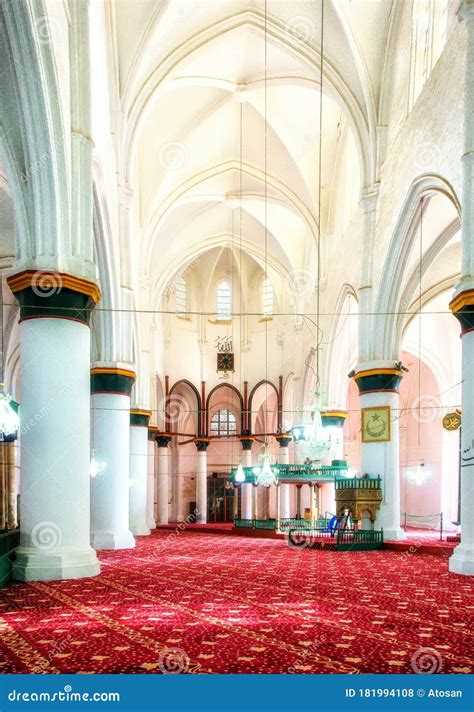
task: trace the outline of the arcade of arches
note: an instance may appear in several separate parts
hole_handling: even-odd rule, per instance
[[[355,532],[383,532],[383,541],[403,548],[412,535],[451,542],[445,575],[467,583],[474,574],[474,371],[474,0],[327,0],[280,2],[276,0],[90,0],[6,0],[0,7],[0,252],[2,352],[0,507],[1,583],[19,588],[54,580],[102,577],[101,562],[115,549],[133,561],[133,548],[181,525],[188,537],[223,531],[221,541],[250,542],[253,533],[280,547],[291,525],[327,533],[330,520]],[[344,495],[374,487],[375,500],[353,508]],[[14,411],[20,424],[12,437],[5,432]]]

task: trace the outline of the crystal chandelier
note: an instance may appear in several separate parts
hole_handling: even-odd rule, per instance
[[[262,459],[262,467],[254,467],[253,471],[256,477],[256,484],[269,487],[277,482],[278,469],[271,466],[269,450],[268,449],[268,444],[266,441]]]
[[[235,482],[236,482],[240,483],[245,482],[245,473],[243,467],[241,463],[239,463],[235,476]]]
[[[11,405],[11,397],[3,391],[0,394],[0,442],[11,442],[17,438],[19,427],[19,419],[18,415]],[[0,384],[3,389],[5,384]]]
[[[306,440],[305,449],[305,453],[310,460],[318,462],[329,453],[332,447],[332,442],[331,437],[326,435],[322,422],[319,391],[315,390],[312,411],[312,425],[310,431],[309,436]]]

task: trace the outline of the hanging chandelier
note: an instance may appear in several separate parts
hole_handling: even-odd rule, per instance
[[[321,407],[320,402],[320,393],[316,388],[314,395],[312,410],[312,423],[298,430],[303,430],[304,434],[303,438],[305,445],[304,449],[306,457],[313,462],[320,462],[331,450],[333,446],[331,435],[328,435],[322,423]]]
[[[271,462],[268,447],[268,443],[266,441],[262,458],[262,466],[253,468],[253,472],[256,478],[256,484],[268,487],[277,483],[278,469],[271,466]]]
[[[10,442],[16,439],[18,435],[19,425],[19,418],[17,413],[11,405],[12,397],[4,392],[5,384],[0,384],[2,391],[0,394],[0,442]]]
[[[245,482],[245,473],[241,462],[240,462],[237,468],[237,469],[234,480],[239,483]]]

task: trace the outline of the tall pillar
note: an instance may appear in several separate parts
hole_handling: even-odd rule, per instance
[[[196,493],[197,523],[203,524],[207,523],[207,449],[210,443],[210,440],[205,438],[197,438],[195,442],[198,460],[196,478]]]
[[[267,488],[268,517],[268,519],[276,519],[277,505],[277,485],[273,484]]]
[[[311,482],[312,483],[308,483],[309,490],[310,496],[309,511],[310,509],[310,521],[314,521],[316,517],[315,504],[315,490],[317,489],[315,484]]]
[[[301,519],[302,517],[302,506],[301,495],[302,485],[297,483],[296,488],[296,519]]]
[[[465,20],[467,33],[465,103],[464,122],[465,148],[463,159],[462,234],[462,277],[450,306],[451,310],[461,323],[462,331],[462,424],[460,501],[461,519],[461,542],[455,549],[449,561],[449,569],[453,572],[466,575],[474,575],[474,390],[474,374],[472,366],[474,358],[474,0],[463,0],[459,11],[460,19]]]
[[[280,512],[280,519],[290,519],[290,484],[286,483],[279,484]],[[278,462],[282,465],[289,465],[289,444],[293,438],[289,435],[279,435],[275,437],[279,443],[279,451]]]
[[[248,483],[241,483],[241,518],[249,520],[253,518],[253,499],[252,484]],[[240,439],[242,450],[242,465],[244,468],[252,466],[252,450],[253,438],[249,436]]]
[[[95,549],[126,549],[135,547],[135,542],[129,527],[130,417],[130,394],[135,378],[135,373],[128,368],[117,364],[95,365],[91,370],[92,416],[92,447],[101,470],[92,480],[91,489],[91,541]]]
[[[156,528],[155,513],[155,471],[156,467],[155,458],[155,451],[156,447],[155,442],[155,434],[154,430],[148,429],[148,448],[147,471],[147,525],[151,531]]]
[[[321,414],[322,424],[325,430],[331,438],[332,446],[329,459],[341,461],[345,460],[344,453],[344,446],[343,429],[347,415],[347,411],[340,409],[335,410],[327,410]],[[336,513],[335,492],[335,486],[333,482],[323,484],[319,491],[319,497],[320,507],[319,516],[325,516],[325,512]]]
[[[310,491],[309,487],[305,485],[297,486],[296,497],[296,512],[300,511],[300,517],[304,518],[305,509],[310,507]],[[306,443],[304,439],[295,441],[295,456],[297,464],[304,464],[306,459]],[[298,517],[295,512],[295,516]]]
[[[396,367],[393,361],[387,362],[378,361],[359,365],[354,376],[358,387],[360,396],[362,427],[361,459],[362,471],[372,477],[380,476],[382,480],[382,504],[377,515],[376,529],[384,528],[384,539],[402,539],[406,536],[400,526],[400,476],[399,453],[399,386],[404,373]]]
[[[147,521],[148,460],[148,425],[151,415],[151,411],[133,407],[130,412],[130,470],[129,503],[129,522],[131,532],[135,535],[150,535],[150,530]]]
[[[53,580],[96,576],[100,569],[96,554],[90,544],[90,387],[89,383],[90,351],[89,318],[93,307],[100,297],[99,289],[93,283],[64,274],[53,273],[55,285],[48,289],[41,273],[30,270],[8,278],[8,284],[20,303],[20,354],[22,471],[21,478],[21,538],[13,574],[17,580]]]
[[[157,504],[156,519],[157,526],[164,525],[169,523],[169,451],[168,446],[172,439],[171,435],[164,433],[157,433],[155,437],[157,445],[157,465],[156,488],[156,500]]]
[[[256,493],[257,509],[256,507],[257,514],[256,518],[260,520],[269,520],[269,502],[270,486],[258,485]]]

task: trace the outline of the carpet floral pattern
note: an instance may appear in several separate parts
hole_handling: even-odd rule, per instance
[[[163,531],[138,539],[136,550],[101,552],[101,575],[87,580],[15,584],[0,592],[0,671],[4,673],[217,673],[409,673],[422,672],[467,673],[474,672],[473,643],[474,582],[471,578],[449,573],[446,557],[389,552],[340,552],[290,549],[284,541],[221,536],[183,532],[176,536]]]

